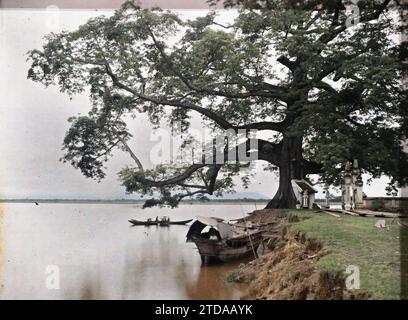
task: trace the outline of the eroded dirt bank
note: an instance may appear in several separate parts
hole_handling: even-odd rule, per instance
[[[266,253],[248,264],[241,266],[237,273],[237,281],[248,284],[248,292],[242,299],[363,299],[369,297],[364,293],[357,296],[347,291],[345,287],[345,278],[343,273],[323,270],[318,266],[320,258],[329,253],[329,249],[325,247],[323,243],[315,239],[308,239],[304,234],[288,230],[287,223],[300,219],[296,215],[280,210],[265,209],[256,211],[246,220],[254,223],[269,224],[264,227]]]

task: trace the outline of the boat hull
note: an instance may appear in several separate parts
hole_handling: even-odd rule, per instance
[[[192,221],[192,219],[180,221],[176,221],[172,222],[173,221],[168,222],[158,221],[141,221],[133,219],[129,219],[131,220],[128,220],[132,225],[137,226],[143,225],[146,226],[160,226],[179,225],[183,225],[188,223]]]
[[[191,222],[193,219],[188,219],[190,220],[178,221],[170,221],[170,224],[173,225],[183,225]]]
[[[232,247],[223,241],[220,241],[198,238],[191,239],[196,245],[200,254],[203,264],[207,264],[213,262],[226,262],[243,258],[252,255],[256,255],[257,250],[261,242],[262,237],[255,237],[249,241],[249,239],[246,243],[238,247]]]
[[[139,221],[137,220],[128,220],[131,224],[137,226],[142,225],[147,226],[158,225],[158,223],[156,222]]]

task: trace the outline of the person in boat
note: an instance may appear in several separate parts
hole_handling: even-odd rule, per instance
[[[157,224],[159,221],[159,219],[157,215],[155,221]]]

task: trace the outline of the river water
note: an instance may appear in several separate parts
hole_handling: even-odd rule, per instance
[[[255,208],[254,204],[183,204],[178,209],[154,208],[142,210],[138,204],[79,204],[41,203],[37,206],[30,203],[10,203],[1,205],[3,211],[0,218],[0,299],[239,299],[244,292],[243,286],[225,282],[226,274],[238,266],[240,262],[202,267],[200,257],[193,243],[186,243],[185,238],[188,226],[152,227],[131,227],[127,220],[131,218],[140,219],[168,215],[174,220],[185,220],[199,215],[206,216],[218,216],[227,219],[242,218],[245,212],[252,212]]]

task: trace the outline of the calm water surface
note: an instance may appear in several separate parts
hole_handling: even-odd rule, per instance
[[[237,204],[183,205],[174,210],[154,208],[143,210],[139,205],[131,204],[41,204],[37,207],[33,204],[14,204],[0,204],[4,213],[0,213],[0,299],[239,299],[244,290],[242,286],[225,283],[225,277],[228,272],[238,266],[239,262],[214,266],[201,267],[200,257],[194,244],[185,242],[185,236],[189,226],[151,227],[131,227],[127,220],[131,218],[142,219],[170,214],[172,220],[180,220],[192,218],[198,215],[209,216],[219,216],[227,219],[242,218],[244,213],[255,210],[254,204],[236,205]],[[47,266],[57,266],[60,274],[60,290],[50,290],[46,288]]]

